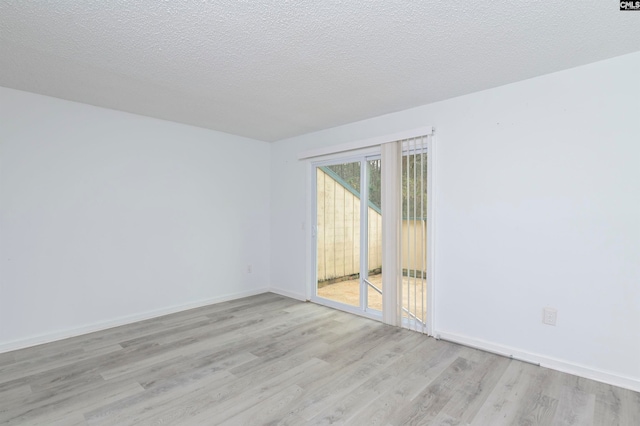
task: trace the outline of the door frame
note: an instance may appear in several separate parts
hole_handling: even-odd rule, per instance
[[[364,275],[368,275],[368,238],[368,185],[367,160],[381,158],[380,147],[352,153],[339,155],[333,155],[327,158],[309,163],[311,216],[310,221],[311,236],[310,240],[311,252],[311,279],[307,290],[308,300],[318,304],[373,319],[382,321],[382,312],[367,308],[369,287],[364,281]],[[359,303],[358,307],[317,296],[317,168],[324,166],[357,162],[361,163],[360,174],[360,228]]]

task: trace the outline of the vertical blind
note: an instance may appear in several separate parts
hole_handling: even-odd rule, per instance
[[[402,322],[404,327],[421,332],[426,332],[427,305],[427,176],[427,135],[402,141],[401,178],[402,193],[401,210],[401,217],[402,223],[400,236],[401,254],[401,289],[400,293]]]

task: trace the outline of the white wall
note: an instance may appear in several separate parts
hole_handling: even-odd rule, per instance
[[[309,149],[377,136],[428,125],[435,125],[437,138],[436,215],[436,331],[445,337],[526,358],[549,366],[640,390],[640,79],[640,52],[593,64],[409,110],[278,142],[272,148],[271,284],[278,292],[304,297],[310,279],[306,266],[308,221],[308,171],[304,162],[296,160],[298,154]],[[556,328],[540,323],[544,306],[559,310]]]
[[[269,144],[217,132],[18,91],[0,87],[0,348],[4,350],[191,306],[267,290],[269,277]],[[246,273],[250,263],[254,273]]]

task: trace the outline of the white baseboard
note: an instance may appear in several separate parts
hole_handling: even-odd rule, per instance
[[[615,373],[600,370],[590,367],[522,350],[458,334],[438,331],[433,334],[437,338],[470,347],[537,364],[543,367],[578,376],[590,379],[604,383],[640,392],[640,380],[632,378],[621,376]]]
[[[302,294],[292,292],[272,287],[267,291],[287,297],[302,301],[306,301],[308,300],[306,296]]]
[[[83,326],[30,337],[2,343],[0,343],[0,353],[16,350],[51,342],[107,329],[132,323],[191,309],[264,293],[269,292],[267,287],[258,289],[240,292],[217,297],[159,309],[138,314],[121,317],[111,320],[98,322]]]

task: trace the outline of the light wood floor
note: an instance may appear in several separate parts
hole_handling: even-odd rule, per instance
[[[434,339],[313,304],[299,302],[270,293],[193,310],[0,355],[0,425],[125,425],[129,424],[242,425],[276,424],[289,425],[323,424],[386,425],[424,424],[443,425],[640,425],[640,394]]]

